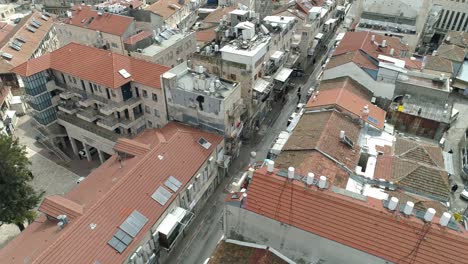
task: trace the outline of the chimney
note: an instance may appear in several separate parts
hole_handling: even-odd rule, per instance
[[[390,55],[393,56],[394,54],[394,48],[391,48],[390,51]]]
[[[288,170],[288,179],[293,180],[294,178],[294,174],[295,170],[294,167],[289,167]]]
[[[424,220],[427,222],[431,222],[433,218],[436,213],[436,210],[432,208],[428,208],[424,216]]]
[[[343,140],[345,136],[345,131],[341,130],[340,132],[340,136],[339,134],[341,140]]]
[[[439,220],[439,224],[444,227],[447,226],[450,221],[450,220],[452,216],[449,212],[444,212],[442,216]]]
[[[326,187],[327,178],[324,176],[320,176],[318,184],[318,187],[321,189],[327,188]]]
[[[387,41],[388,40],[384,39],[383,38],[381,46],[384,48],[386,47]]]
[[[267,163],[267,171],[271,173],[273,173],[274,169],[274,161],[272,160],[268,160]]]
[[[311,172],[307,174],[306,182],[309,186],[313,184],[314,178],[314,173],[311,173]]]
[[[394,211],[396,208],[398,204],[399,200],[397,197],[392,197],[389,201],[388,205],[388,209],[392,211]]]
[[[375,35],[371,35],[371,41],[374,42],[375,40]]]
[[[410,201],[407,201],[407,202],[404,208],[403,212],[404,214],[409,216],[410,214],[411,216],[414,207],[414,203]]]

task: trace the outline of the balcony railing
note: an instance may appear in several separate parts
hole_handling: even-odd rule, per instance
[[[99,116],[98,115],[98,111],[92,108],[88,108],[78,111],[77,116],[78,117],[84,120],[89,122],[93,122],[97,120]]]
[[[118,127],[122,127],[126,129],[130,128],[136,124],[136,122],[140,121],[143,116],[143,113],[139,113],[135,114],[135,119],[121,118],[117,118],[113,116],[104,117],[100,119],[97,123],[98,126],[109,129],[110,130],[114,130]]]
[[[120,138],[125,137],[130,137],[130,135],[124,135],[118,134],[114,132],[101,127],[93,123],[85,121],[82,119],[74,115],[69,115],[65,113],[61,112],[60,111],[57,115],[57,116],[60,122],[61,121],[66,122],[73,125],[86,130],[92,133],[107,139],[115,142],[116,141]]]

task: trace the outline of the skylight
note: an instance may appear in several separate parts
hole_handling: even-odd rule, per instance
[[[121,76],[126,79],[132,76],[131,75],[131,74],[126,71],[125,69],[122,69],[118,71]]]
[[[206,149],[209,149],[211,147],[211,143],[206,140],[207,139],[201,138],[198,141],[198,143]]]
[[[21,42],[26,43],[26,39],[20,36],[17,36],[16,39]]]
[[[109,245],[114,248],[117,252],[122,253],[128,246],[132,241],[135,236],[139,233],[144,225],[148,222],[147,218],[136,210],[134,210],[130,216],[122,223],[114,235],[108,242]]]
[[[177,191],[181,186],[182,185],[180,181],[179,181],[174,177],[172,176],[171,175],[165,183],[165,186],[172,190],[173,192],[177,192]]]
[[[29,30],[31,32],[35,33],[36,31],[36,29],[35,28],[30,26],[29,24],[27,27],[26,25],[27,30]]]
[[[164,206],[171,197],[173,195],[163,187],[161,185],[153,194],[151,197],[161,205]]]
[[[10,54],[5,52],[2,52],[1,56],[7,59],[12,59],[13,57],[14,56]]]

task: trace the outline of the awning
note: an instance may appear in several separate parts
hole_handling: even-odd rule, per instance
[[[283,68],[275,75],[274,79],[283,82],[285,82],[288,78],[292,72],[294,70],[287,68]]]
[[[443,152],[443,157],[444,161],[445,169],[449,174],[454,175],[455,173],[453,166],[453,158],[452,154],[447,152]]]
[[[318,33],[315,37],[315,39],[320,39],[318,40],[322,39],[323,35],[323,33]]]
[[[255,84],[254,89],[254,90],[259,93],[269,92],[267,91],[267,89],[270,84],[269,82],[261,78],[259,80],[258,78]]]

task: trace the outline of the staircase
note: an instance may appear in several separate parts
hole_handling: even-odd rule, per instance
[[[64,152],[60,149],[54,144],[52,143],[51,139],[58,137],[66,136],[65,132],[64,134],[50,133],[50,131],[36,122],[32,119],[31,125],[36,131],[38,133],[37,140],[40,143],[50,151],[56,155],[61,160],[66,163],[70,162],[72,159]]]

